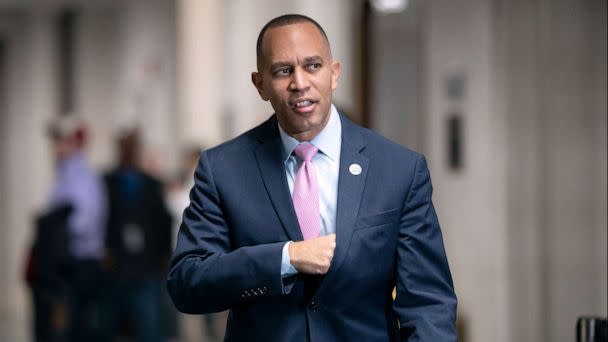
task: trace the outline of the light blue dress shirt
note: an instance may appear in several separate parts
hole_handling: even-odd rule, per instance
[[[89,166],[83,153],[78,151],[60,162],[50,196],[50,210],[65,204],[73,204],[73,211],[68,220],[68,230],[70,235],[69,248],[72,256],[76,258],[85,259],[91,258],[98,259],[102,257],[104,244],[107,208],[105,188],[101,179]]]
[[[337,201],[342,127],[339,115],[333,103],[330,109],[330,117],[327,124],[319,134],[309,142],[320,150],[312,159],[317,175],[319,199],[320,218],[321,222],[320,231],[321,236],[336,232],[336,211]],[[284,164],[290,192],[293,196],[293,191],[296,173],[302,163],[293,151],[300,142],[283,131],[279,124],[278,126],[284,150]],[[281,277],[285,278],[297,273],[296,269],[291,265],[288,248],[291,241],[284,245],[282,252]],[[284,288],[284,292],[289,292],[291,286]]]

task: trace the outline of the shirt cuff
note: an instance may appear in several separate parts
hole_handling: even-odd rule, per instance
[[[281,277],[284,278],[294,275],[298,273],[296,269],[291,265],[289,253],[288,249],[289,245],[290,244],[294,242],[290,241],[283,246],[282,252],[281,273]]]
[[[282,294],[289,294],[295,282],[295,278],[294,275],[298,273],[296,269],[291,265],[290,260],[288,248],[290,243],[293,241],[289,241],[283,246],[282,253],[281,269],[282,289]]]

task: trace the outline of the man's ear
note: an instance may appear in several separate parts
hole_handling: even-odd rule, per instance
[[[333,61],[331,65],[331,82],[332,90],[336,90],[341,71],[341,65],[339,61]]]
[[[252,72],[251,77],[252,82],[256,88],[260,96],[264,101],[268,101],[269,99],[265,94],[263,87],[263,80],[262,75],[258,72]]]

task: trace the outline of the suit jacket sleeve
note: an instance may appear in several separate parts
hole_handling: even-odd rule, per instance
[[[457,341],[455,326],[457,301],[443,244],[441,231],[431,199],[432,189],[429,171],[424,157],[419,155],[416,164],[414,178],[406,200],[400,223],[398,248],[396,297],[394,303],[394,310],[400,322],[401,341]]]
[[[228,222],[215,181],[208,152],[203,152],[200,157],[199,164],[195,173],[195,184],[190,194],[191,203],[184,213],[167,282],[169,292],[177,308],[182,312],[199,314],[222,311],[263,296],[278,295],[282,293],[282,286],[280,273],[282,248],[285,242],[240,247],[235,249],[230,240],[231,228]]]

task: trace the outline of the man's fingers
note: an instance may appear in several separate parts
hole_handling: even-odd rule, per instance
[[[306,273],[321,274],[327,273],[330,267],[336,245],[336,234],[329,234],[317,238],[304,241],[295,242],[289,245],[289,249],[292,265],[300,272]]]

